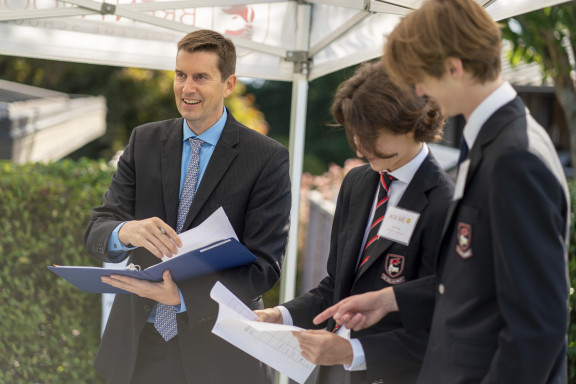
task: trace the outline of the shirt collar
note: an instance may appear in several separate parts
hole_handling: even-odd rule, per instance
[[[422,147],[418,154],[411,160],[407,163],[401,167],[389,173],[390,175],[394,176],[397,180],[407,184],[409,184],[422,163],[428,155],[429,149],[425,142]]]
[[[464,128],[463,134],[469,149],[471,149],[482,127],[489,117],[493,115],[500,108],[514,99],[518,95],[509,82],[505,82],[494,91],[485,99],[478,106],[471,114]]]
[[[198,138],[211,145],[215,147],[219,139],[224,128],[227,118],[227,111],[224,107],[223,113],[219,120],[211,127],[199,135],[195,135],[194,133],[188,126],[185,119],[183,119],[183,141],[187,141],[191,138]]]

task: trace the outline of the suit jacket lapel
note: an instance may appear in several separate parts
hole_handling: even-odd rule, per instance
[[[188,229],[202,208],[209,199],[213,191],[220,182],[233,161],[239,152],[234,148],[239,141],[239,129],[238,124],[229,111],[227,121],[220,138],[211,157],[205,172],[190,207],[188,215],[182,230]]]
[[[432,155],[429,154],[417,171],[398,204],[398,207],[404,209],[414,212],[421,213],[428,204],[427,192],[431,189],[438,185],[439,175],[434,166],[436,162]],[[380,237],[370,257],[355,274],[354,283],[378,260],[385,255],[386,251],[394,244],[394,241]],[[436,169],[440,169],[436,163]]]
[[[495,112],[484,124],[480,130],[474,144],[469,153],[470,164],[466,178],[464,188],[464,194],[470,182],[479,168],[483,158],[484,148],[489,145],[492,141],[496,139],[503,129],[503,125],[500,121],[509,121],[520,115],[525,114],[525,108],[523,103],[517,96],[516,98]],[[446,241],[447,232],[451,225],[455,213],[460,203],[461,199],[452,201],[448,209],[447,215],[445,220],[441,237],[441,242]],[[436,256],[436,270],[441,260],[441,255]],[[443,248],[440,245],[439,249]]]
[[[166,216],[166,223],[175,229],[177,224],[177,216],[179,200],[180,166],[182,155],[182,139],[183,141],[182,126],[183,122],[182,119],[175,119],[173,124],[166,128],[166,134],[161,143],[161,164],[162,184],[164,200],[164,205]]]

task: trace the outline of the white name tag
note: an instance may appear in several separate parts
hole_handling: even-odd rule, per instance
[[[465,183],[469,169],[470,165],[470,158],[461,163],[458,172],[457,179],[453,199],[454,201],[462,198],[464,191]]]
[[[378,232],[378,236],[406,245],[408,245],[415,228],[417,222],[421,214],[396,207],[388,207],[385,216]]]

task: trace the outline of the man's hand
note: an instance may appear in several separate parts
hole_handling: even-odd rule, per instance
[[[340,325],[344,325],[349,329],[357,331],[367,328],[375,324],[390,312],[398,311],[395,295],[392,287],[387,287],[378,291],[368,292],[363,294],[351,296],[328,308],[313,319],[314,324],[320,324],[331,317]]]
[[[300,343],[300,347],[302,351],[302,356],[314,364],[323,365],[333,365],[342,364],[351,365],[353,361],[353,350],[350,341],[326,330],[306,330],[293,333]]]
[[[128,221],[123,225],[118,233],[119,239],[124,245],[130,244],[137,247],[143,247],[160,259],[164,256],[171,257],[178,252],[177,247],[181,247],[182,243],[176,231],[157,217],[147,219]]]
[[[282,314],[280,310],[276,308],[267,308],[263,310],[255,310],[254,313],[258,316],[257,321],[264,322],[280,324],[283,324],[283,318]]]
[[[160,303],[171,305],[176,305],[180,304],[180,295],[177,286],[172,279],[169,270],[163,272],[163,282],[151,282],[146,280],[142,280],[126,276],[118,275],[102,276],[101,278],[102,282],[138,295],[139,296],[151,299]]]

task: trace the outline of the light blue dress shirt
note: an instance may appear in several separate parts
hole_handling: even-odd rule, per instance
[[[227,118],[227,111],[225,107],[223,113],[219,120],[211,127],[200,135],[196,135],[188,126],[185,119],[183,119],[183,137],[180,184],[179,189],[179,196],[180,196],[186,175],[191,155],[191,146],[189,140],[191,138],[198,138],[207,143],[201,147],[199,158],[199,176],[196,188],[199,186],[208,164],[224,128]],[[108,243],[108,255],[112,261],[119,261],[126,257],[126,253],[137,247],[127,247],[119,240],[118,233],[120,229],[126,222],[122,222],[116,227],[110,236]],[[186,311],[185,304],[180,290],[181,307],[175,306],[178,313]],[[153,322],[155,314],[155,307],[148,321]]]

